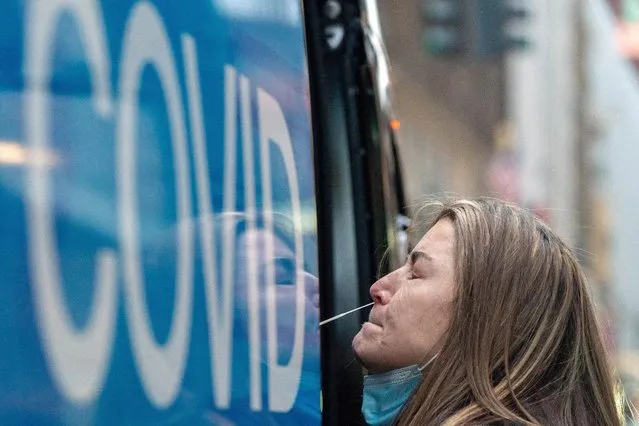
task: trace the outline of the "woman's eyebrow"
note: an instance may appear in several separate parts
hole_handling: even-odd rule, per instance
[[[410,255],[410,264],[413,265],[420,259],[424,259],[428,261],[433,261],[433,258],[429,255],[424,252],[420,251],[413,251]]]

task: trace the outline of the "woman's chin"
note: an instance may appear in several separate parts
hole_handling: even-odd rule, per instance
[[[352,344],[352,349],[355,357],[359,364],[366,369],[370,369],[373,363],[371,362],[370,355],[375,353],[374,349],[371,344],[371,342],[364,333],[361,329],[353,339]]]

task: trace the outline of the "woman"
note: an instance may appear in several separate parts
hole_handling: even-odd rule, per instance
[[[585,277],[573,253],[545,224],[523,209],[491,198],[471,201],[463,200],[438,204],[433,224],[414,249],[405,265],[372,285],[370,293],[375,303],[368,320],[353,340],[353,348],[357,358],[369,373],[364,382],[363,414],[369,424],[430,425],[507,424],[534,425],[620,425],[622,421],[615,400],[616,386],[599,330]]]

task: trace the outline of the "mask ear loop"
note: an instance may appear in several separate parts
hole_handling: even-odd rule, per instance
[[[422,366],[418,367],[418,369],[420,372],[422,371],[436,359],[439,354],[440,353],[437,353],[428,361],[424,364]]]

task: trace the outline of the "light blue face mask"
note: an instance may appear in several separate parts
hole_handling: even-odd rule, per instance
[[[422,370],[434,360],[436,356],[422,366],[414,365],[379,374],[366,375],[364,378],[362,412],[365,420],[370,426],[388,426],[392,424],[408,401],[415,390],[423,380]]]

